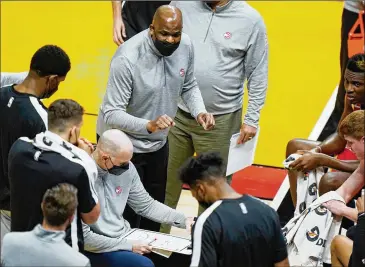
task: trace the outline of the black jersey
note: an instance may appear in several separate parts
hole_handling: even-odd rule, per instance
[[[43,217],[41,207],[41,203],[46,190],[60,183],[68,183],[74,185],[78,190],[78,205],[75,219],[67,229],[65,240],[68,244],[82,252],[84,248],[84,243],[81,219],[81,213],[90,213],[97,203],[97,199],[86,171],[82,165],[71,161],[60,154],[52,151],[40,151],[31,143],[19,139],[12,146],[9,153],[9,175],[11,194],[11,231],[21,232],[26,231],[30,231],[38,224],[42,223]],[[62,141],[61,137],[58,138]]]
[[[10,210],[10,192],[8,176],[8,155],[11,147],[18,138],[23,137],[34,138],[37,134],[46,130],[47,120],[47,110],[39,99],[32,95],[15,91],[12,85],[0,88],[0,209]]]
[[[277,213],[271,207],[257,199],[244,194],[241,198],[235,199],[226,199],[217,201],[202,214],[199,217],[194,226],[193,233],[193,250],[191,267],[263,267],[271,267],[287,258],[287,249],[280,225]]]

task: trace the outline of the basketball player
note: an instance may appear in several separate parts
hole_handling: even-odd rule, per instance
[[[282,233],[278,216],[274,210],[259,200],[247,195],[240,195],[228,184],[225,175],[225,165],[223,159],[217,152],[201,153],[197,158],[190,158],[180,170],[180,178],[182,182],[188,184],[193,195],[198,201],[201,206],[207,208],[198,218],[193,228],[193,249],[191,267],[239,267],[243,266],[250,267],[289,266],[286,244]]]
[[[346,148],[346,140],[336,132],[326,140],[321,143],[314,141],[299,139],[295,139],[290,141],[287,146],[286,153],[287,158],[290,154],[299,153],[304,155],[288,166],[292,169],[289,171],[290,191],[294,206],[296,206],[296,196],[297,176],[299,171],[310,171],[318,167],[322,166],[338,170],[335,172],[328,172],[322,178],[319,187],[319,191],[320,195],[330,191],[335,190],[340,187],[343,183],[357,168],[359,164],[355,155]],[[346,92],[345,99],[345,107],[341,118],[341,122],[347,115],[356,110],[364,109],[364,104],[365,60],[365,54],[357,54],[350,58],[345,71],[344,78]],[[330,156],[340,154],[337,159]]]

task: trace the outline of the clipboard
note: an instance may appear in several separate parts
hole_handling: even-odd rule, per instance
[[[145,243],[151,245],[153,249],[152,252],[160,255],[165,257],[169,257],[173,253],[178,253],[186,255],[191,255],[191,250],[188,249],[191,247],[191,240],[187,238],[156,232],[140,229],[135,228],[125,234],[122,238],[131,241],[139,242]]]
[[[239,133],[233,134],[230,140],[230,144],[229,153],[228,157],[227,164],[226,176],[230,175],[243,169],[253,164],[258,140],[259,136],[260,129],[258,126],[256,134],[252,139],[243,144],[237,145],[237,140],[241,134]]]

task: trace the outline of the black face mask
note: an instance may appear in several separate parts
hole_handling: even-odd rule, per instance
[[[39,98],[43,99],[50,98],[58,89],[58,84],[55,84],[55,81],[57,80],[52,80],[52,83],[49,79],[48,82],[48,86],[47,86],[48,88],[44,91],[42,96]],[[51,88],[52,84],[55,87]]]
[[[168,42],[162,41],[161,41],[156,38],[154,41],[154,44],[157,50],[164,56],[170,56],[179,46],[180,42],[176,43],[173,44]]]
[[[49,98],[56,92],[58,88],[54,89],[49,89],[43,93],[43,95],[39,98],[44,99]]]
[[[126,165],[118,166],[114,166],[110,169],[108,169],[108,172],[113,175],[118,176],[119,176],[129,169],[129,164],[124,164]]]
[[[125,163],[119,166],[114,165],[112,161],[111,161],[111,157],[110,159],[111,163],[112,162],[113,166],[112,168],[108,169],[108,172],[113,175],[118,176],[119,176],[129,169],[129,163]]]
[[[211,203],[206,202],[203,197],[201,197],[199,193],[197,193],[199,198],[200,199],[197,199],[200,206],[205,209],[209,208],[211,205]],[[203,200],[198,200],[201,199]]]

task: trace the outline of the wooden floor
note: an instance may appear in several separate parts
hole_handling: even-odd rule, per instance
[[[198,202],[192,196],[190,191],[188,190],[182,190],[182,191],[179,202],[177,208],[177,210],[183,213],[187,216],[193,216],[191,217],[197,216],[198,210]],[[186,229],[180,229],[172,226],[171,233],[173,235],[189,238],[191,237],[190,233],[185,230]],[[270,205],[271,201],[265,200],[261,200],[264,202],[269,205]]]

